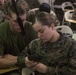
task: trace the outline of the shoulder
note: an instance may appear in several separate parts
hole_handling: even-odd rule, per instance
[[[3,22],[2,24],[1,22],[0,29],[0,43],[3,39],[3,41],[8,41],[6,39],[8,31],[9,30],[8,27],[9,26],[7,22]]]
[[[2,28],[4,28],[8,26],[10,24],[6,21],[5,21],[0,24],[0,28],[4,27]]]
[[[42,42],[40,38],[38,38],[30,42],[33,43],[35,42],[38,43]]]
[[[0,24],[0,34],[5,34],[6,33],[8,29],[9,23],[5,21],[6,22],[4,22]]]
[[[72,38],[62,34],[60,38],[60,39],[57,44],[60,44],[60,47],[63,53],[64,51],[66,55],[67,52],[68,53],[73,54],[73,52],[76,52],[76,41],[72,39]]]
[[[73,37],[66,36],[68,35],[60,32],[59,31],[60,37],[60,42],[62,42],[65,47],[70,47],[71,46],[73,42],[74,42],[76,41],[71,38]]]
[[[70,52],[74,52],[75,51],[76,53],[76,42],[73,38],[72,40],[72,37],[69,37],[64,35],[62,39],[63,43],[65,48],[69,50],[68,51],[70,50]]]

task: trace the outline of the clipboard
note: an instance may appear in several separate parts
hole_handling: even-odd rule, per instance
[[[18,69],[18,67],[14,67],[16,66],[4,69],[0,69],[0,74],[3,74],[8,72],[13,71]]]

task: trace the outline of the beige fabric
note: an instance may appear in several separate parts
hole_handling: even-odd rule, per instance
[[[22,75],[29,75],[34,72],[30,69],[28,68],[23,68],[22,71]]]

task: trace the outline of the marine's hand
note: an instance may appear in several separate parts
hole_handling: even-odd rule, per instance
[[[39,63],[32,61],[30,61],[27,56],[25,59],[25,62],[26,66],[30,68],[37,65]]]
[[[32,68],[34,69],[41,73],[46,73],[47,71],[47,66],[41,63],[38,63],[37,65]]]

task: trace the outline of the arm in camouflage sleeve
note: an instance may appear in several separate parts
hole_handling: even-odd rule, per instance
[[[25,58],[27,55],[27,48],[28,50],[27,46],[23,51],[23,52],[18,55],[17,59],[16,66],[21,67],[21,68],[26,66],[25,63]]]
[[[37,62],[32,61],[28,59],[29,54],[30,56],[30,51],[28,47],[26,47],[23,51],[23,52],[18,55],[16,65],[17,66],[21,68],[25,67],[29,67],[29,68],[37,64]]]
[[[38,65],[37,65],[31,68],[33,69],[33,68],[39,72],[42,73],[46,73],[47,75],[52,74],[50,75],[55,74],[55,69],[56,68],[47,66],[40,62],[40,64],[38,61]],[[36,41],[39,39],[35,39],[37,40],[34,40],[30,43],[29,47],[34,54],[36,52],[36,48],[40,49],[37,47],[39,47],[38,44],[39,46],[41,41]],[[37,49],[37,51],[38,51],[38,50]]]

